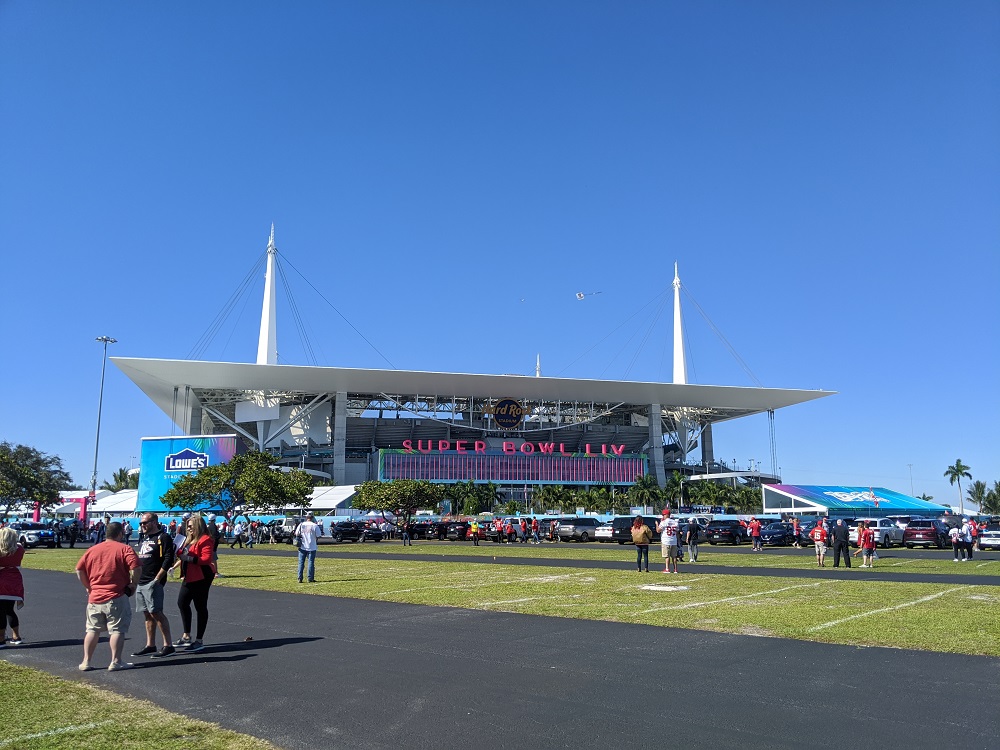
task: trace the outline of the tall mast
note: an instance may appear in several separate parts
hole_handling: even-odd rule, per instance
[[[540,353],[536,355],[536,364],[535,377],[541,377]]]
[[[678,273],[678,265],[675,261],[675,274],[672,285],[674,290],[673,321],[673,384],[687,384],[686,361],[684,346],[680,299],[681,284]]]
[[[277,251],[274,241],[274,224],[272,223],[267,249],[267,259],[264,292],[256,364],[277,364],[276,323],[275,276],[275,263]]]

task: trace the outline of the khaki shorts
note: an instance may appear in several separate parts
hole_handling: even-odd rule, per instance
[[[99,633],[106,630],[110,633],[127,633],[130,625],[132,615],[127,596],[123,595],[108,602],[98,604],[88,603],[86,610],[86,631]]]
[[[827,545],[823,542],[815,541],[815,547],[817,556],[821,555],[825,555],[827,549]]]
[[[663,558],[668,559],[678,559],[678,545],[671,545],[661,544],[661,553]]]

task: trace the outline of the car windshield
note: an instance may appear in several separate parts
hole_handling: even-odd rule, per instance
[[[726,521],[712,521],[707,528],[712,529],[724,529],[732,527],[732,522]]]
[[[764,531],[772,531],[777,532],[785,530],[786,526],[782,523],[778,522],[773,523],[765,527]]]
[[[932,521],[912,521],[908,526],[908,528],[930,528],[934,525]]]

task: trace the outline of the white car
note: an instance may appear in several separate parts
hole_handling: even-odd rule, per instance
[[[850,521],[850,532],[849,537],[851,545],[856,547],[858,543],[858,529],[860,521],[865,521],[875,533],[876,546],[889,547],[895,544],[902,545],[904,532],[892,519],[884,518],[861,518]]]
[[[613,526],[609,521],[597,527],[594,531],[594,537],[596,541],[604,543],[611,542],[612,540],[612,536]]]
[[[979,534],[979,545],[980,549],[1000,549],[1000,526],[991,526],[986,529],[980,529]]]

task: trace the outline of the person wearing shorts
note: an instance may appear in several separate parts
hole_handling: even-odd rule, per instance
[[[132,664],[121,661],[125,638],[131,622],[131,609],[129,598],[134,592],[139,579],[141,563],[132,548],[123,543],[124,531],[121,523],[114,522],[107,525],[105,540],[88,549],[80,559],[76,567],[77,576],[89,595],[86,611],[86,630],[84,642],[84,658],[78,668],[82,671],[88,671],[94,668],[91,663],[101,632],[109,632],[112,659],[107,671],[117,671],[132,668]]]
[[[163,611],[164,586],[175,559],[174,539],[162,528],[155,513],[147,512],[142,515],[140,522],[140,532],[137,555],[141,564],[141,571],[136,593],[136,612],[143,612],[146,635],[146,645],[131,656],[149,656],[153,658],[165,658],[174,654],[176,649],[172,646],[169,623]],[[155,635],[158,627],[163,640],[163,648],[158,651],[155,644]]]
[[[825,561],[827,534],[825,524],[821,521],[810,531],[809,536],[814,542],[818,567],[825,567]]]
[[[671,518],[671,509],[667,507],[662,511],[662,516],[656,527],[657,531],[661,534],[661,553],[665,561],[665,568],[664,573],[679,573],[678,564],[678,542],[679,526],[677,520]]]

